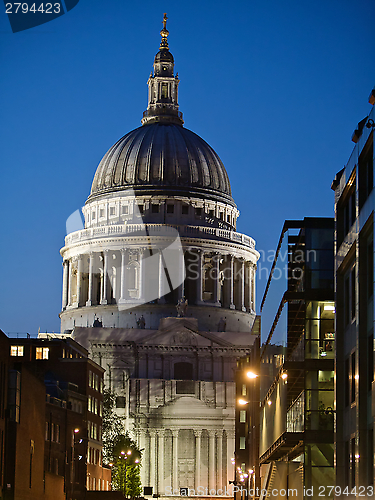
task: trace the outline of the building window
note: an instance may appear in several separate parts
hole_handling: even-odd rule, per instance
[[[247,394],[247,389],[246,384],[243,384],[242,386],[242,390],[241,394],[242,396],[246,396]]]
[[[352,438],[351,440],[351,444],[350,449],[351,447],[351,454],[350,452],[351,458],[351,475],[350,473],[351,479],[351,487],[353,488],[355,485],[355,476],[356,468],[355,466],[356,462],[356,458],[355,447],[356,449],[355,442],[355,438]]]
[[[144,212],[144,205],[138,205],[138,209],[140,214],[143,214]]]
[[[210,210],[209,211],[209,215],[210,217],[214,217],[214,214],[216,212],[212,209]]]
[[[356,313],[356,285],[355,266],[353,266],[346,274],[344,278],[344,313],[345,327],[349,324],[355,319]]]
[[[36,350],[36,358],[37,360],[44,359],[49,359],[49,348],[45,348],[37,347]]]
[[[20,346],[14,345],[10,347],[10,355],[13,356],[23,356],[24,354],[24,346]]]
[[[88,384],[91,389],[92,386],[92,373],[93,372],[89,371],[89,379]]]
[[[231,221],[231,219],[230,214],[227,214],[227,223],[230,223]]]
[[[354,404],[356,397],[356,354],[354,351],[351,355],[351,375],[350,373],[351,389],[350,402]]]
[[[168,84],[164,83],[162,83],[161,93],[161,97],[164,98],[168,98]]]
[[[197,217],[201,217],[202,215],[202,208],[195,208],[195,216]]]
[[[92,406],[92,399],[90,395],[88,398],[88,411],[91,412]]]
[[[362,152],[359,159],[358,168],[358,181],[359,203],[359,209],[360,211],[369,196],[373,188],[373,144],[372,141],[370,147],[365,147]]]
[[[182,215],[188,215],[189,211],[189,205],[187,205],[183,204],[181,208]]]
[[[356,179],[354,174],[349,180],[347,184],[351,186],[348,192],[342,196],[337,206],[337,225],[338,243],[338,247],[340,246],[345,237],[348,233],[351,227],[354,223],[356,218],[356,196],[355,187]]]
[[[345,406],[347,406],[349,405],[350,397],[350,374],[349,363],[349,359],[348,357],[345,361],[345,374],[344,378],[345,386]]]
[[[239,414],[240,419],[240,423],[246,423],[246,410],[240,410],[240,416]]]
[[[115,207],[113,206],[111,207],[110,208],[110,216],[114,216],[115,214]]]
[[[96,373],[95,378],[95,390],[99,391],[99,377]]]
[[[151,211],[154,215],[155,214],[159,213],[159,208],[160,208],[159,204],[152,204],[151,207]]]
[[[102,218],[104,217],[104,210],[102,207],[99,211],[99,217]]]
[[[170,204],[167,204],[167,213],[169,214],[173,214],[174,212],[174,205]]]
[[[240,437],[240,441],[239,446],[240,444],[239,448],[242,450],[246,449],[246,437]]]
[[[60,428],[59,424],[56,424],[55,427],[55,439],[56,443],[59,443],[60,441]]]
[[[96,212],[94,211],[93,210],[91,217],[92,220],[95,220],[96,216]]]
[[[49,422],[46,422],[45,425],[45,440],[48,441],[49,439]]]
[[[121,209],[121,213],[124,215],[127,215],[129,213],[129,209],[128,205],[123,205]]]
[[[126,406],[126,402],[125,397],[121,396],[117,396],[119,397],[116,397],[116,408],[125,408]]]

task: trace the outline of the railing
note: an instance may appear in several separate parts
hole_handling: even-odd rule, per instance
[[[207,235],[222,239],[226,239],[246,246],[251,248],[255,248],[255,241],[250,237],[246,235],[225,229],[202,226],[178,225],[150,224],[124,224],[122,225],[109,225],[90,228],[81,230],[68,234],[65,238],[65,245],[69,245],[76,242],[80,242],[97,238],[105,237],[113,235],[124,236],[142,232],[146,235],[150,236],[161,233],[165,234],[178,232],[181,237],[195,235],[199,237],[203,235]]]

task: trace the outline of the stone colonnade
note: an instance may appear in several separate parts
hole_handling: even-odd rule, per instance
[[[166,280],[164,250],[154,249],[150,259],[150,252],[142,247],[136,250],[126,249],[119,251],[105,251],[80,255],[63,261],[63,278],[62,309],[117,303],[143,303],[154,299],[163,304],[165,295],[171,291],[170,284],[181,283],[185,278],[190,281],[196,281],[193,285],[189,286],[190,292],[189,302],[199,305],[208,305],[251,312],[255,311],[255,281],[256,265],[250,260],[230,254],[197,249],[176,251],[177,259],[173,266],[173,273],[169,270],[170,282]],[[152,273],[157,278],[158,284],[153,293],[153,297],[149,296],[149,280]],[[185,295],[186,280],[178,288],[178,298]],[[149,270],[151,264],[153,268]]]
[[[146,432],[142,430],[138,436],[138,446],[145,451],[143,457],[144,465],[142,469],[142,484],[153,487],[153,492],[162,496],[171,493],[171,489],[176,492],[185,487],[191,489],[206,488],[217,491],[228,486],[234,475],[234,471],[231,459],[234,455],[235,443],[235,432],[230,430],[204,429],[192,429],[188,430],[194,437],[189,444],[192,448],[191,460],[185,458],[184,454],[179,452],[179,440],[181,440],[181,431],[187,431],[187,429],[168,428],[162,429],[152,429]],[[205,432],[208,437],[208,446],[204,447],[202,440]],[[168,448],[167,445],[166,438],[170,439]]]

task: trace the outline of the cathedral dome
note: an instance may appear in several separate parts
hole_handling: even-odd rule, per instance
[[[219,199],[234,205],[228,176],[224,166],[216,152],[200,137],[191,131],[178,124],[153,122],[144,125],[128,133],[109,149],[99,164],[93,181],[89,200],[101,195],[128,189],[134,190],[134,194],[157,194],[162,191],[166,195],[183,194],[189,196],[194,195]]]

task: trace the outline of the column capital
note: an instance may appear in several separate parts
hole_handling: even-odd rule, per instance
[[[176,429],[171,429],[171,431],[173,438],[178,438],[179,433],[179,429],[175,428]]]
[[[148,429],[148,432],[151,438],[155,438],[157,433],[157,430],[152,428],[153,429]]]
[[[159,437],[164,437],[165,433],[165,429],[157,429],[156,432]]]
[[[126,248],[121,248],[120,253],[121,251],[121,255],[125,255],[127,253],[128,249]]]
[[[210,438],[215,438],[217,430],[215,429],[208,429],[208,433]]]
[[[193,432],[194,432],[194,436],[197,438],[201,438],[203,430],[201,429],[194,429]]]

